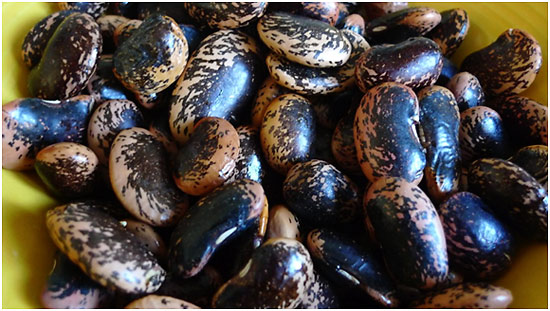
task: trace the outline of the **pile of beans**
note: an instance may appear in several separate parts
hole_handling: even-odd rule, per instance
[[[98,3],[60,3],[60,11],[44,18],[29,31],[22,46],[22,57],[29,70],[28,88],[30,96],[3,105],[2,166],[14,170],[35,170],[49,191],[65,203],[47,211],[46,226],[59,252],[41,297],[44,308],[359,308],[384,307],[455,308],[506,308],[513,300],[511,291],[489,284],[513,263],[517,238],[547,242],[547,107],[520,95],[534,80],[542,64],[541,46],[527,31],[509,28],[486,47],[467,56],[459,68],[449,60],[465,38],[470,24],[467,12],[459,8],[441,12],[425,7],[410,7],[404,2],[384,3]]]

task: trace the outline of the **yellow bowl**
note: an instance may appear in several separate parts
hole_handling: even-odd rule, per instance
[[[54,249],[45,227],[45,211],[57,205],[55,198],[44,192],[44,186],[33,172],[20,173],[2,169],[2,176],[2,251],[2,308],[40,308],[39,294],[51,267]],[[523,94],[547,106],[548,83],[547,78],[548,12],[547,3],[414,3],[413,6],[425,5],[441,10],[459,7],[465,9],[470,17],[471,24],[468,36],[452,59],[459,65],[466,55],[487,45],[495,40],[498,35],[508,28],[521,28],[535,36],[541,45],[544,59],[543,66],[534,84]],[[56,3],[2,3],[2,103],[4,104],[14,99],[29,96],[26,87],[26,79],[28,72],[20,57],[20,49],[24,36],[33,25],[44,17],[58,10]],[[515,257],[513,265],[507,273],[494,283],[512,290],[514,297],[512,308],[547,308],[548,278],[547,245],[530,243],[522,246]]]

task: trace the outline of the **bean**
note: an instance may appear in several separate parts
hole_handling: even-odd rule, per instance
[[[3,107],[3,168],[22,170],[33,168],[53,194],[67,202],[48,211],[45,219],[49,234],[62,253],[41,297],[45,307],[224,308],[451,307],[507,307],[512,299],[511,292],[482,282],[499,276],[513,263],[517,231],[530,239],[545,241],[547,230],[547,107],[519,94],[532,83],[542,65],[540,44],[524,30],[508,29],[490,45],[466,57],[459,71],[450,59],[466,37],[470,23],[467,12],[459,8],[441,12],[425,7],[408,7],[407,3],[127,3],[87,3],[59,3],[62,10],[38,22],[25,37],[21,50],[24,63],[31,69],[28,84],[32,98],[15,100]]]
[[[62,142],[72,142],[83,143],[86,134],[86,122],[91,112],[94,101],[90,96],[80,95],[67,100],[55,101],[47,101],[36,98],[17,99],[8,103],[2,107],[2,167],[14,170],[27,170],[33,167],[36,155],[41,149],[51,144]]]
[[[248,264],[238,274],[223,285],[214,296],[212,304],[213,308],[293,308],[298,306],[305,297],[309,284],[314,280],[312,260],[307,250],[298,240],[279,238],[269,240],[256,250]]]
[[[158,263],[155,257],[129,232],[122,227],[116,219],[101,210],[99,203],[89,202],[78,202],[59,206],[47,212],[46,221],[49,233],[56,246],[66,254],[72,262],[76,264],[92,279],[112,290],[116,289],[128,293],[150,293],[156,291],[161,285],[165,277],[166,272]],[[119,277],[122,275],[130,275],[134,277]]]
[[[503,95],[514,95],[520,93],[532,84],[542,65],[542,60],[541,47],[535,38],[531,35],[523,30],[510,28],[502,33],[495,41],[486,47],[470,54],[463,60],[460,70],[469,72],[478,78],[484,90],[488,96]]]
[[[49,146],[41,150],[36,157],[35,168],[37,173],[45,184],[58,196],[68,198],[76,198],[89,196],[98,189],[99,175],[99,161],[97,156],[91,149],[77,143],[65,142],[61,142]]]
[[[102,38],[99,26],[91,16],[83,13],[72,13],[61,22],[49,39],[43,51],[40,61],[31,71],[29,75],[28,86],[29,92],[32,96],[50,100],[67,99],[77,95],[85,88],[95,69],[102,50]]]

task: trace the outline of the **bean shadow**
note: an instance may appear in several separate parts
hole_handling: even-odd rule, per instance
[[[46,193],[54,200],[56,200],[54,196],[43,182],[34,170],[30,171],[18,172],[18,176],[20,180],[22,180],[29,186],[36,190]]]

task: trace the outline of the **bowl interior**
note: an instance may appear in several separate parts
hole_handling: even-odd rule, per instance
[[[53,263],[54,246],[49,237],[45,225],[45,212],[59,203],[55,198],[45,191],[43,184],[33,171],[21,173],[2,169],[2,265],[2,308],[40,308],[39,295]],[[440,11],[459,7],[466,10],[470,18],[469,34],[452,59],[458,65],[470,53],[484,47],[492,42],[504,31],[509,28],[521,28],[532,34],[541,44],[544,59],[542,68],[534,84],[521,95],[529,97],[547,106],[548,92],[547,66],[548,26],[547,3],[448,3],[412,3],[411,6],[430,6]],[[44,17],[58,10],[56,3],[2,3],[2,104],[6,103],[17,98],[29,96],[26,87],[26,79],[28,72],[20,57],[20,48],[24,37],[31,27]],[[515,256],[513,266],[504,276],[494,282],[511,290],[514,297],[511,307],[520,308],[547,308],[548,279],[547,244],[524,243]]]

